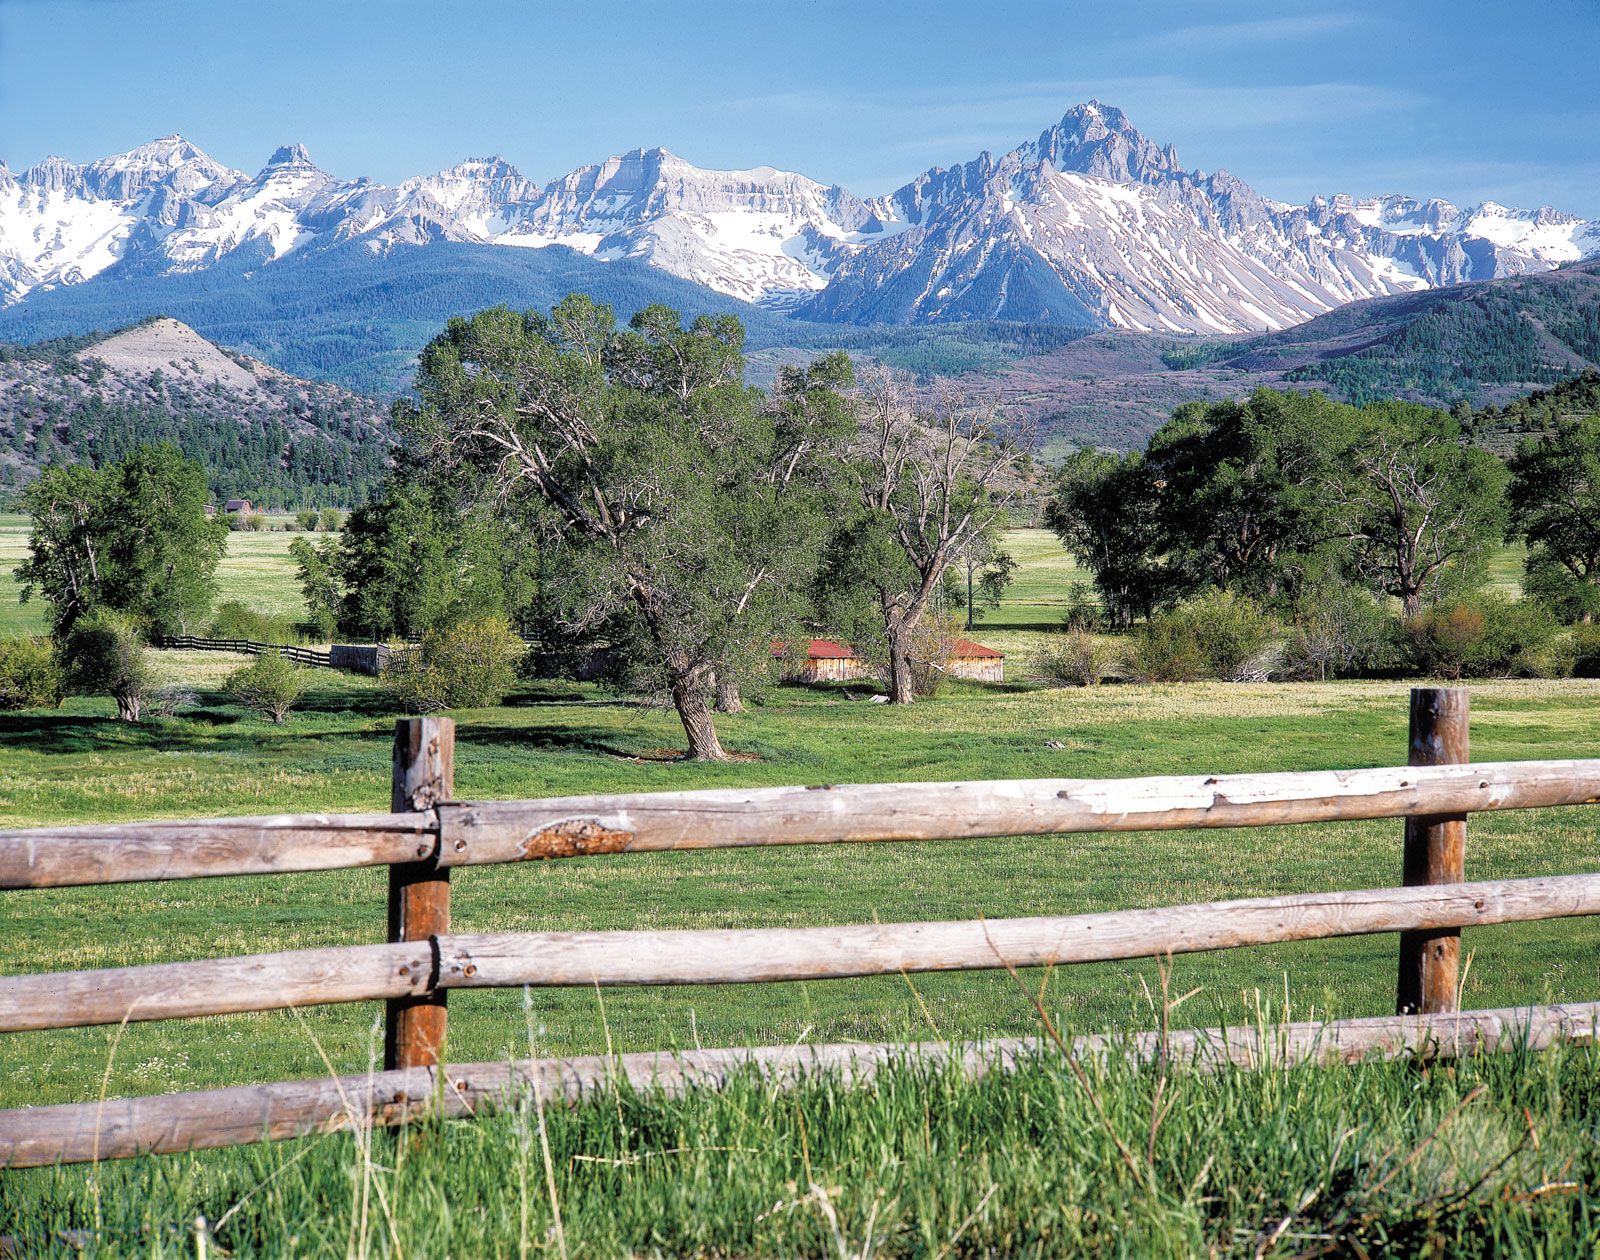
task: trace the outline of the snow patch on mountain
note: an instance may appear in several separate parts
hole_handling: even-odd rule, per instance
[[[440,240],[519,248],[567,247],[605,262],[632,258],[733,297],[822,320],[908,322],[991,318],[1097,324],[1144,331],[1216,333],[1280,328],[1361,298],[1537,270],[1600,254],[1600,224],[1547,208],[1524,211],[1489,202],[1469,209],[1406,197],[1319,197],[1302,207],[1269,200],[1230,174],[1184,170],[1176,152],[1145,137],[1115,108],[1091,100],[1010,153],[928,171],[889,195],[864,200],[845,189],[765,166],[741,170],[705,170],[664,149],[637,149],[538,185],[500,157],[477,158],[394,186],[336,179],[316,166],[301,145],[284,145],[253,178],[220,164],[178,135],[82,166],[53,157],[17,174],[0,165],[0,305],[20,301],[36,290],[129,274],[200,271],[244,250],[251,263],[269,264],[291,253],[361,238],[374,253]]]

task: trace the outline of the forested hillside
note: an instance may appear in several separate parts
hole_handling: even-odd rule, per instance
[[[27,346],[0,343],[0,491],[8,498],[46,464],[72,462],[107,464],[143,443],[168,441],[205,466],[214,498],[247,498],[258,506],[352,505],[363,501],[384,472],[390,449],[387,417],[381,404],[330,384],[302,380],[219,348],[176,320],[157,318],[108,336],[68,337]]]
[[[1600,368],[1600,262],[1591,261],[1552,271],[1355,303],[1301,325],[1267,336],[1201,341],[1104,332],[1092,334],[1044,355],[1007,365],[996,375],[969,378],[973,388],[998,394],[1037,423],[1050,451],[1082,445],[1124,450],[1140,448],[1179,403],[1197,399],[1243,398],[1260,386],[1318,391],[1357,404],[1400,398],[1440,406],[1500,407],[1531,391]]]
[[[1367,304],[1372,342],[1352,351],[1339,347],[1289,372],[1288,380],[1329,384],[1348,400],[1357,404],[1403,395],[1445,402],[1461,399],[1480,400],[1498,386],[1552,383],[1600,365],[1600,263],[1592,262],[1552,272],[1428,292],[1424,295]],[[1318,326],[1338,319],[1338,313],[1267,340],[1311,346]]]
[[[1490,405],[1472,413],[1468,421],[1475,442],[1507,455],[1525,435],[1552,433],[1561,422],[1600,415],[1600,370],[1592,370],[1547,389],[1538,390],[1500,406]]]

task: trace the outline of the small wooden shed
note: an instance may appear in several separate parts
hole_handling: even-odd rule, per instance
[[[953,677],[995,683],[1004,681],[1004,653],[962,637],[954,643],[949,673]]]
[[[805,644],[806,654],[802,660],[797,653],[792,653],[788,644],[777,640],[771,645],[774,660],[787,660],[786,678],[811,682],[834,681],[851,681],[865,676],[870,672],[869,668],[848,645],[825,639],[811,639]]]

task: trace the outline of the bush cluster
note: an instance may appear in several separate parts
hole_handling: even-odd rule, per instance
[[[1046,686],[1096,686],[1118,665],[1119,655],[1115,646],[1084,630],[1073,629],[1065,632],[1058,643],[1046,648],[1034,657],[1032,664],[1035,680]]]
[[[1541,603],[1531,600],[1512,600],[1496,593],[1483,593],[1437,605],[1408,620],[1403,626],[1416,672],[1453,679],[1471,676],[1553,676],[1572,672],[1569,658],[1557,647],[1558,626],[1552,613]]]
[[[1404,664],[1404,653],[1397,624],[1372,594],[1363,588],[1336,582],[1314,588],[1301,597],[1293,624],[1281,653],[1279,665],[1284,676],[1296,679],[1318,680],[1373,675]]]
[[[1148,620],[1133,636],[1128,662],[1131,672],[1142,680],[1161,682],[1191,681],[1206,678],[1234,681],[1265,679],[1271,664],[1270,649],[1283,633],[1277,621],[1251,598],[1226,590],[1212,589]]]
[[[446,709],[488,707],[500,704],[514,686],[527,648],[503,617],[491,616],[468,619],[425,635],[420,647],[394,652],[382,675],[394,701],[404,712],[429,713]]]
[[[236,701],[276,724],[283,722],[305,690],[305,671],[294,665],[275,650],[262,653],[250,664],[231,673],[225,681],[225,688]]]
[[[211,627],[212,638],[233,639],[280,645],[294,645],[304,641],[300,628],[292,618],[286,616],[263,613],[236,601],[224,602],[218,609]]]
[[[0,711],[59,707],[65,695],[65,675],[52,641],[46,637],[22,637],[0,641]]]

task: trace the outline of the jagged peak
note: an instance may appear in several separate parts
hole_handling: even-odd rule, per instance
[[[1183,172],[1174,146],[1159,147],[1142,134],[1120,109],[1093,99],[1068,109],[1057,124],[1045,130],[1036,141],[1018,151],[1024,159],[1047,164],[1058,171],[1075,172],[1126,183],[1151,182]]]
[[[305,145],[298,143],[281,146],[269,157],[265,170],[288,166],[314,166]]]
[[[149,161],[167,161],[173,163],[198,159],[209,159],[209,155],[180,134],[173,133],[144,143],[121,154],[114,155],[100,161],[111,162],[119,159],[137,159]]]
[[[505,180],[521,181],[525,179],[520,170],[500,155],[491,155],[484,157],[468,157],[440,172],[438,178],[452,178],[496,181]]]

